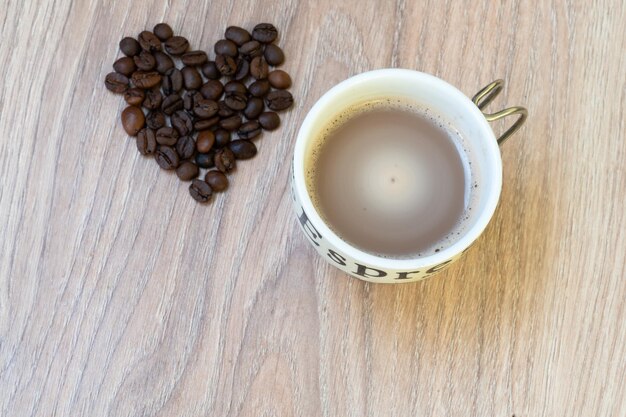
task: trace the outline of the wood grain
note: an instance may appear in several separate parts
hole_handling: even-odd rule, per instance
[[[626,414],[626,202],[626,56],[625,7],[622,1],[455,2],[413,1],[267,1],[93,2],[6,0],[0,8],[0,75],[0,416],[20,416],[617,416]],[[462,260],[438,276],[421,283],[395,286],[370,285],[347,277],[314,255],[292,216],[288,185],[289,162],[297,129],[311,105],[331,86],[355,73],[389,66],[419,69],[444,78],[469,95],[497,77],[506,79],[505,93],[493,106],[526,105],[530,113],[526,126],[503,147],[504,187],[499,208],[486,232]],[[117,40],[166,20],[195,46],[209,50],[228,24],[251,25],[272,20],[280,29],[297,104],[284,118],[282,128],[261,138],[258,157],[239,167],[227,192],[205,207],[189,199],[186,186],[137,153],[134,142],[126,137],[118,119],[124,101],[104,89],[103,80],[117,54]]]

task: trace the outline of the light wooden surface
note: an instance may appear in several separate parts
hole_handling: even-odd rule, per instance
[[[623,2],[480,2],[362,1],[120,2],[8,1],[0,7],[0,298],[0,416],[342,416],[626,416],[626,113],[626,14]],[[506,79],[506,90],[493,106],[526,105],[530,114],[527,124],[503,149],[504,186],[500,205],[487,231],[461,261],[426,282],[395,286],[368,285],[343,275],[315,255],[292,217],[288,183],[289,162],[297,129],[309,108],[331,86],[355,73],[389,66],[419,69],[443,77],[469,95],[497,77]],[[117,55],[117,43],[123,34],[135,34],[165,19],[197,47],[209,50],[229,23],[249,27],[263,20],[278,25],[298,105],[285,116],[281,130],[261,138],[259,156],[239,166],[228,192],[206,207],[191,201],[186,186],[139,154],[118,123],[124,100],[104,90],[103,79]]]

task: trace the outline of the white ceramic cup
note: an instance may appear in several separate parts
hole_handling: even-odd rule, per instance
[[[338,84],[321,97],[307,115],[298,133],[293,157],[291,186],[296,216],[307,238],[320,255],[334,266],[359,279],[380,283],[401,283],[421,280],[441,270],[460,257],[481,234],[494,214],[500,196],[502,181],[502,163],[498,144],[503,142],[522,125],[527,115],[526,108],[514,107],[491,114],[482,113],[482,109],[499,93],[502,87],[502,81],[498,80],[485,87],[471,100],[450,84],[432,75],[405,69],[382,69],[356,75]],[[473,158],[480,171],[481,185],[471,221],[463,229],[462,235],[455,242],[433,254],[412,259],[397,259],[382,257],[360,250],[339,237],[324,221],[316,209],[308,192],[305,177],[305,163],[324,128],[339,114],[349,107],[380,98],[398,98],[424,106],[457,129],[473,151]],[[488,122],[512,114],[519,115],[519,119],[497,140]]]

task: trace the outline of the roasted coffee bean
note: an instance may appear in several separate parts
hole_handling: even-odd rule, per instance
[[[234,92],[232,93],[226,93],[224,101],[227,106],[233,110],[239,111],[244,109],[247,103],[247,99],[246,95],[238,92]]]
[[[197,70],[194,67],[184,66],[181,71],[183,78],[183,83],[186,89],[190,90],[197,89],[202,85],[202,80],[201,76]]]
[[[152,88],[158,85],[161,81],[162,77],[158,72],[154,71],[145,72],[143,71],[136,71],[132,76],[132,81],[135,85],[135,86],[143,89],[147,89]]]
[[[274,44],[266,45],[264,52],[264,56],[269,65],[275,66],[279,66],[283,63],[285,58],[283,52],[281,48]]]
[[[260,23],[255,26],[252,33],[252,38],[262,43],[270,43],[274,41],[277,37],[278,32],[276,28],[272,24],[266,23]]]
[[[198,92],[194,91],[186,91],[183,97],[183,108],[188,111],[192,111],[194,104],[193,95]]]
[[[238,54],[238,49],[236,44],[232,41],[225,39],[221,39],[216,42],[214,46],[214,51],[216,55],[224,55],[232,57],[236,57]]]
[[[210,80],[203,84],[199,91],[203,97],[210,100],[218,100],[221,96],[223,92],[223,86],[221,82],[216,80]]]
[[[211,152],[203,154],[202,153],[198,153],[195,155],[195,159],[196,165],[200,167],[201,168],[209,168],[214,167],[214,153],[212,150]]]
[[[269,93],[270,89],[270,85],[268,80],[258,80],[254,82],[247,88],[252,96],[257,97],[263,97]]]
[[[198,202],[203,203],[208,202],[211,198],[212,194],[212,190],[209,184],[204,181],[198,179],[194,179],[189,187],[189,191],[192,198]]]
[[[266,97],[266,103],[268,107],[272,110],[277,111],[283,110],[289,108],[293,103],[293,98],[291,94],[287,91],[283,90],[279,90],[270,92]]]
[[[124,94],[124,98],[126,102],[130,105],[137,106],[141,106],[145,96],[144,90],[134,87],[128,89]]]
[[[134,136],[144,127],[145,123],[145,118],[144,114],[140,108],[135,106],[127,106],[121,114],[121,119],[123,127],[129,136]]]
[[[239,138],[248,140],[257,137],[261,132],[261,128],[260,124],[256,121],[248,121],[240,126],[237,132]]]
[[[171,115],[175,112],[183,108],[183,102],[179,94],[174,93],[164,98],[161,108],[163,112],[167,115]]]
[[[218,114],[220,117],[224,118],[229,117],[235,114],[235,111],[229,108],[224,101],[224,100],[218,102],[219,109]]]
[[[229,148],[227,147],[216,150],[214,158],[214,163],[217,169],[222,172],[225,173],[231,172],[236,166],[235,157],[233,153]]]
[[[263,54],[263,46],[257,41],[253,40],[248,42],[247,42],[240,46],[239,50],[240,54],[249,60],[255,57],[259,56]]]
[[[247,94],[247,90],[246,86],[242,83],[238,81],[228,81],[224,86],[224,91],[226,94],[233,93],[238,93],[243,95]]]
[[[258,120],[263,129],[270,131],[275,129],[279,127],[280,123],[280,119],[277,113],[273,112],[265,112],[259,115]]]
[[[234,76],[235,80],[239,80],[240,81],[245,79],[249,74],[249,70],[250,66],[248,60],[246,59],[239,58],[237,62],[237,67]]]
[[[268,65],[264,58],[261,56],[252,59],[250,66],[250,73],[254,78],[258,80],[267,78],[269,70]]]
[[[172,55],[180,55],[186,52],[189,47],[189,43],[187,39],[181,36],[171,36],[164,44],[165,50]]]
[[[202,99],[196,101],[194,107],[193,111],[195,115],[199,118],[204,119],[209,118],[217,114],[219,107],[215,101],[202,98]]]
[[[202,72],[208,79],[212,80],[216,80],[220,78],[221,78],[221,74],[218,69],[214,61],[209,61],[202,66]]]
[[[203,51],[197,51],[189,51],[182,55],[181,59],[184,65],[195,66],[205,64],[208,60],[207,54]]]
[[[174,68],[174,63],[172,59],[166,53],[159,51],[155,51],[153,55],[155,59],[155,70],[161,74],[166,74],[170,69]]]
[[[215,146],[219,148],[226,146],[230,143],[231,139],[231,134],[229,131],[220,128],[214,131],[215,139]]]
[[[213,146],[215,142],[215,134],[209,130],[199,131],[196,141],[196,148],[199,153],[206,153],[210,151]]]
[[[277,89],[286,89],[290,87],[292,82],[289,74],[284,71],[280,70],[272,70],[268,75],[268,80],[271,86]]]
[[[164,145],[171,146],[175,145],[180,135],[177,130],[172,127],[166,127],[159,128],[156,132],[156,140],[160,145]]]
[[[161,49],[161,42],[152,32],[148,31],[142,31],[138,37],[138,41],[141,47],[145,50],[149,52],[160,51]]]
[[[235,140],[229,143],[228,147],[234,154],[236,159],[241,160],[249,159],[253,157],[257,154],[257,149],[255,144],[250,141],[241,139],[239,140]]]
[[[175,147],[176,151],[181,159],[187,159],[191,158],[194,154],[195,150],[195,142],[191,136],[181,136],[178,140]]]
[[[243,112],[246,118],[250,120],[258,118],[260,114],[264,111],[264,104],[263,99],[254,97],[249,98],[246,106]]]
[[[154,88],[145,91],[145,98],[143,102],[144,107],[150,110],[155,110],[160,108],[163,100],[163,98],[160,92],[159,88]]]
[[[135,56],[141,52],[141,47],[138,41],[131,37],[125,37],[120,41],[119,45],[120,49],[126,56],[131,57]]]
[[[219,71],[222,75],[229,76],[234,74],[237,68],[236,63],[232,57],[225,55],[217,55],[216,58],[215,63]]]
[[[124,75],[116,72],[112,72],[106,75],[105,84],[106,88],[114,93],[120,94],[125,92],[129,87],[129,79]]]
[[[166,23],[158,23],[158,24],[154,26],[153,31],[154,35],[162,41],[166,41],[167,40],[173,36],[173,31],[171,27]]]
[[[195,121],[194,125],[193,125],[195,130],[199,131],[208,129],[218,124],[220,119],[218,115],[217,115],[210,118]]]
[[[156,139],[156,135],[154,130],[149,128],[144,128],[138,132],[136,140],[137,150],[143,155],[148,155],[152,154],[156,151],[157,145]]]
[[[199,173],[198,167],[193,163],[189,161],[183,161],[176,170],[176,173],[179,179],[183,181],[189,181],[197,177]]]
[[[246,30],[240,27],[235,26],[231,26],[226,29],[225,34],[225,38],[235,43],[236,45],[240,46],[249,41],[251,37],[250,33]]]
[[[163,79],[162,85],[164,94],[168,95],[179,92],[183,86],[183,79],[182,74],[180,70],[176,68],[172,68],[167,70]]]
[[[237,114],[234,115],[229,117],[221,120],[219,124],[221,128],[225,129],[229,131],[235,131],[241,126],[242,122],[241,116]]]
[[[217,192],[222,191],[226,189],[228,185],[228,180],[226,176],[222,172],[215,170],[211,170],[206,173],[205,177],[205,181],[209,184],[213,191]]]
[[[162,169],[167,170],[171,170],[177,168],[179,164],[180,160],[179,156],[176,152],[175,149],[169,146],[158,146],[157,150],[155,154],[155,159],[157,163]]]
[[[187,112],[183,110],[179,110],[171,116],[171,124],[178,132],[180,136],[184,136],[192,134],[193,130],[193,120],[191,116]]]
[[[156,61],[153,55],[145,50],[143,50],[140,54],[133,57],[134,62],[136,66],[139,70],[148,71],[153,69],[156,65]]]
[[[153,111],[148,113],[146,117],[146,125],[153,130],[157,130],[162,127],[166,125],[166,119],[164,114],[160,111]]]
[[[115,61],[113,65],[113,69],[117,72],[126,76],[131,76],[136,69],[137,68],[134,62],[133,58],[127,57],[122,57]]]

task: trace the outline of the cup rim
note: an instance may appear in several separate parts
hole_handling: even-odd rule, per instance
[[[297,135],[292,164],[295,185],[294,189],[311,223],[329,243],[344,254],[368,265],[389,270],[404,270],[427,267],[439,264],[457,256],[469,247],[482,233],[493,216],[499,200],[502,184],[502,160],[496,138],[489,124],[477,106],[464,94],[454,86],[435,76],[415,70],[392,68],[387,68],[360,73],[341,82],[330,89],[319,98],[307,114],[301,125]],[[488,189],[483,191],[487,194],[484,208],[472,226],[468,228],[462,237],[451,245],[431,255],[411,258],[395,258],[378,256],[364,251],[350,244],[337,235],[323,220],[313,203],[306,185],[304,166],[307,146],[312,139],[313,122],[332,101],[345,90],[358,84],[386,78],[395,78],[398,77],[414,77],[414,79],[431,83],[452,96],[469,112],[476,116],[482,136],[486,137],[486,159],[492,163],[494,176]]]

